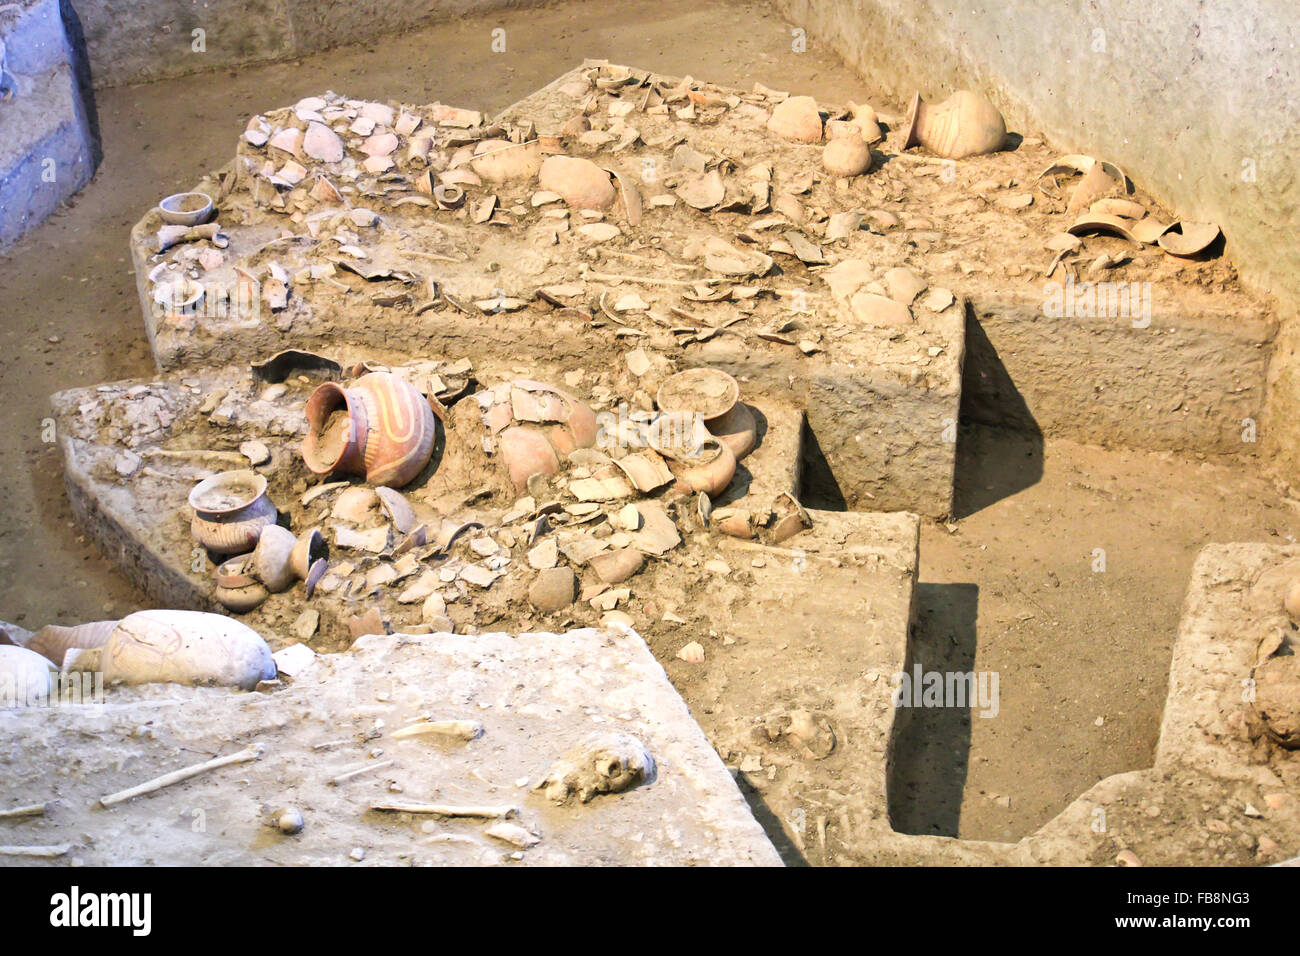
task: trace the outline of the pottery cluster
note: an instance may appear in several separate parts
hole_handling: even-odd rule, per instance
[[[319,530],[311,529],[298,536],[276,523],[279,515],[267,492],[267,478],[248,469],[218,473],[198,483],[188,496],[193,515],[190,528],[195,539],[213,555],[227,557],[216,569],[214,598],[229,610],[242,614],[257,608],[271,594],[286,590],[299,580],[307,581],[308,593],[325,570],[324,543]]]

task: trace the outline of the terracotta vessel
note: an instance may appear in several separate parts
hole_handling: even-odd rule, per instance
[[[558,473],[559,461],[555,450],[544,434],[538,430],[512,425],[501,433],[498,440],[498,446],[512,482],[518,491],[526,489],[529,478],[536,474],[551,475]]]
[[[920,144],[936,155],[954,159],[994,152],[1003,148],[1006,137],[1005,123],[999,111],[985,98],[971,91],[963,90],[956,93],[942,103],[932,106],[922,102],[919,93],[914,95],[907,120],[903,149]]]
[[[854,125],[852,134],[839,136],[827,144],[823,151],[823,164],[827,171],[835,176],[847,178],[865,174],[871,170],[873,159],[871,150]]]
[[[768,122],[767,127],[770,131],[781,137],[795,142],[812,143],[819,141],[823,134],[823,125],[819,110],[815,99],[809,96],[794,96],[786,99],[775,107]]]
[[[400,488],[415,478],[429,461],[436,435],[436,419],[428,403],[414,386],[388,372],[373,372],[362,376],[347,388],[328,381],[317,388],[308,399],[305,410],[310,430],[302,445],[302,456],[309,469],[318,474],[338,473],[362,475],[368,483]]]
[[[166,682],[196,685],[205,684],[233,686],[251,691],[259,681],[273,679],[277,673],[270,649],[260,635],[246,626],[224,615],[200,612],[171,610],[149,610],[131,614],[120,622],[107,642],[99,649],[82,652],[73,666],[79,670],[101,670],[106,684]]]
[[[84,649],[101,647],[107,642],[119,621],[98,621],[71,627],[48,625],[37,632],[26,645],[27,649],[40,654],[61,668],[66,652],[71,649]]]
[[[291,564],[294,574],[302,580],[307,580],[312,564],[324,555],[325,546],[323,537],[319,529],[313,527],[299,536],[292,550],[290,557]]]
[[[738,401],[728,412],[717,418],[706,421],[706,427],[710,433],[728,445],[737,461],[742,460],[753,448],[756,442],[756,420],[750,407]]]
[[[677,373],[664,380],[657,393],[656,400],[660,410],[665,413],[696,413],[705,420],[710,420],[726,414],[739,399],[739,385],[733,377],[719,368],[699,367]]]
[[[493,403],[485,413],[485,422],[496,439],[501,456],[516,490],[522,493],[533,474],[552,475],[558,473],[560,460],[580,448],[589,448],[595,446],[598,430],[595,414],[591,409],[568,393],[541,382],[521,379],[499,385],[492,389]]]
[[[665,458],[669,469],[677,480],[675,489],[683,493],[700,492],[715,497],[729,485],[735,473],[737,461],[729,446],[709,433],[700,417],[691,413],[670,413],[659,417],[651,426],[649,440],[651,447]]]
[[[193,535],[206,548],[216,554],[238,554],[247,552],[254,548],[263,529],[274,522],[277,512],[266,493],[267,483],[265,477],[250,470],[237,470],[219,473],[199,482],[191,492],[188,500],[195,513],[190,525]]]
[[[264,528],[252,556],[253,567],[260,582],[272,593],[279,593],[291,587],[297,578],[292,566],[292,555],[298,540],[290,531],[276,524],[271,524]]]
[[[163,199],[158,206],[159,215],[166,223],[175,225],[194,226],[205,223],[211,218],[213,210],[213,201],[207,194],[196,192],[185,192],[171,195]]]
[[[0,708],[21,707],[41,704],[49,698],[52,684],[53,670],[48,660],[40,654],[20,646],[0,645]]]

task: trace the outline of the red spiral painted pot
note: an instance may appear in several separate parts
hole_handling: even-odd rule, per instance
[[[309,469],[318,474],[340,473],[362,475],[369,484],[396,487],[405,486],[421,472],[429,460],[436,436],[437,421],[426,399],[412,384],[388,372],[373,372],[362,376],[347,388],[331,382],[324,383],[311,394],[304,410],[310,427],[302,446],[302,456]],[[344,428],[327,431],[332,414],[345,409],[348,422]]]

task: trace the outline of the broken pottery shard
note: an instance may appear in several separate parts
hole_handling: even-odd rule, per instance
[[[846,238],[859,230],[864,217],[860,212],[840,212],[832,215],[827,223],[825,238],[830,241]]]
[[[641,520],[641,530],[630,533],[633,547],[652,555],[663,555],[677,546],[681,540],[677,527],[662,505],[656,501],[648,501],[635,505]]]
[[[1171,227],[1171,223],[1162,222],[1156,219],[1148,217],[1135,222],[1130,228],[1130,232],[1135,239],[1145,244],[1155,244]]]
[[[702,645],[698,642],[692,641],[682,647],[677,654],[678,658],[688,663],[697,664],[703,663],[705,659],[705,651]]]
[[[1182,221],[1175,223],[1158,237],[1158,244],[1165,252],[1178,257],[1192,257],[1203,251],[1216,240],[1220,232],[1219,227],[1212,223]]]
[[[566,752],[550,769],[546,775],[533,789],[542,791],[546,798],[560,804],[566,803],[575,797],[584,805],[598,795],[619,793],[654,781],[656,772],[655,760],[643,743],[626,733],[594,734],[581,744]]]
[[[871,266],[862,259],[847,259],[820,273],[820,277],[827,283],[833,295],[839,298],[846,298],[871,280]]]
[[[796,142],[811,143],[818,142],[822,137],[822,120],[815,99],[809,96],[795,96],[785,100],[775,107],[767,125],[769,130],[781,137]]]
[[[388,539],[388,526],[383,526],[365,531],[358,531],[342,526],[336,526],[334,530],[335,534],[335,543],[340,547],[362,550],[374,553],[380,553],[387,547]]]
[[[300,156],[303,139],[303,131],[295,128],[287,128],[277,131],[269,140],[269,146],[289,153],[295,156]]]
[[[627,455],[614,463],[620,469],[640,492],[651,492],[673,480],[673,476],[662,457],[652,450],[648,449]]]
[[[632,495],[632,488],[622,478],[608,478],[602,479],[590,478],[571,481],[568,487],[570,492],[583,502],[598,502],[615,500]]]
[[[704,173],[686,173],[674,192],[689,205],[700,210],[708,210],[720,204],[725,197],[725,187],[721,176],[717,169]]]
[[[538,177],[541,189],[559,194],[569,206],[581,209],[605,209],[615,201],[616,193],[609,174],[594,163],[585,159],[558,155],[549,157],[542,163]]]
[[[1068,232],[1075,235],[1080,235],[1091,232],[1099,232],[1112,233],[1135,242],[1138,241],[1130,230],[1134,222],[1117,216],[1087,212],[1082,215],[1068,228]]]
[[[716,237],[711,237],[707,242],[704,249],[704,263],[708,270],[725,275],[764,277],[771,269],[774,263],[771,257],[755,251],[739,249]]]
[[[318,122],[312,122],[308,126],[303,142],[303,151],[307,156],[320,161],[330,163],[340,162],[344,155],[344,148],[341,138],[332,130]]]
[[[597,242],[603,242],[608,241],[620,235],[620,230],[616,225],[608,223],[591,223],[579,227],[577,231],[586,237]]]
[[[536,570],[546,570],[556,567],[558,560],[558,547],[554,538],[547,538],[528,551],[527,558],[529,566]]]
[[[571,567],[552,567],[539,572],[528,592],[529,602],[538,610],[544,613],[551,613],[564,609],[573,603],[576,587],[576,579]]]
[[[912,315],[908,305],[880,295],[866,292],[858,292],[851,297],[850,304],[854,317],[865,324],[875,327],[895,327],[909,325],[912,321]]]
[[[644,565],[644,556],[642,552],[629,548],[622,548],[601,553],[590,558],[589,565],[602,582],[609,584],[619,584],[638,573]]]
[[[495,581],[498,575],[482,565],[476,564],[469,564],[458,575],[459,579],[463,580],[477,587],[485,589],[490,588]]]
[[[927,283],[910,270],[902,267],[898,267],[889,270],[885,273],[884,280],[889,291],[889,297],[899,302],[910,305],[918,295],[926,289]]]

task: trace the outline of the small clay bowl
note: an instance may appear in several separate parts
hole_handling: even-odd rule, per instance
[[[163,199],[158,206],[159,213],[165,222],[175,225],[194,226],[207,222],[213,211],[213,202],[210,196],[198,192],[185,192],[171,195]]]
[[[701,367],[674,374],[665,380],[658,391],[657,400],[660,410],[665,413],[682,412],[696,412],[706,421],[718,418],[728,413],[739,398],[739,385],[733,377],[720,369]]]

